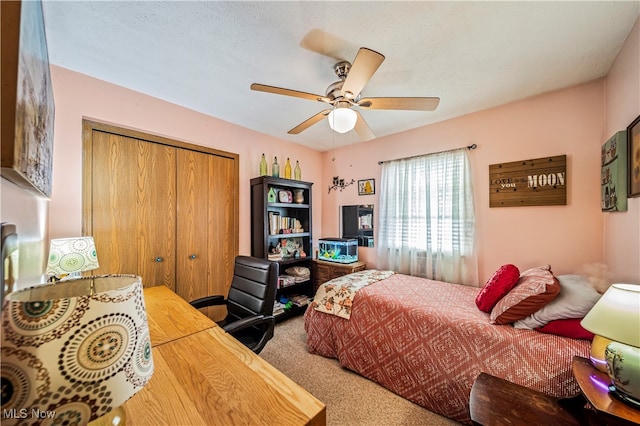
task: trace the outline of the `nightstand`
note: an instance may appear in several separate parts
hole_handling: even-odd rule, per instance
[[[548,425],[578,426],[583,424],[574,414],[572,409],[561,404],[559,399],[540,392],[485,373],[480,373],[471,389],[469,406],[470,416],[474,425],[495,426],[515,426]]]
[[[535,424],[609,426],[628,426],[640,424],[640,411],[618,400],[609,394],[608,387],[610,380],[607,374],[596,370],[588,359],[576,356],[573,360],[572,367],[573,373],[582,393],[572,398],[560,399],[516,384],[485,373],[480,373],[471,390],[469,408],[472,421],[477,425],[495,426],[502,425],[531,425]]]
[[[611,381],[608,375],[594,368],[589,360],[585,358],[576,356],[573,360],[572,366],[573,374],[579,385],[584,396],[589,403],[592,410],[586,409],[595,413],[596,421],[590,423],[601,425],[635,425],[640,424],[640,410],[624,403],[613,396],[609,394],[608,387]]]
[[[313,260],[311,264],[312,272],[314,295],[320,285],[332,279],[352,273],[364,270],[366,267],[366,263],[362,261],[359,261],[347,264],[343,264],[319,260]]]

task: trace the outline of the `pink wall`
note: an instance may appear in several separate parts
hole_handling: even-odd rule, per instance
[[[0,181],[1,206],[0,211],[0,221],[15,225],[18,236],[19,251],[18,274],[15,289],[29,287],[42,281],[47,259],[49,246],[47,241],[48,209],[49,201],[24,190],[24,189],[3,178]]]
[[[381,166],[377,164],[378,160],[385,160],[477,144],[478,148],[469,153],[473,171],[479,259],[479,279],[482,284],[501,264],[512,263],[523,269],[549,263],[557,274],[577,272],[583,264],[603,261],[603,216],[600,210],[600,150],[603,130],[604,81],[599,80],[547,94],[375,140],[366,144],[355,144],[335,151],[336,161],[331,161],[332,153],[326,152],[324,158],[324,188],[335,174],[348,179],[374,178],[379,186]],[[490,164],[559,155],[567,154],[567,191],[568,201],[566,206],[497,208],[489,208],[489,185],[488,168]],[[323,205],[323,231],[328,237],[339,233],[338,211],[341,204],[379,204],[379,187],[374,196],[358,196],[354,186],[326,196]],[[373,268],[376,264],[376,249],[361,248],[360,255]]]
[[[88,118],[240,154],[240,253],[250,253],[248,180],[257,175],[259,157],[263,151],[270,160],[274,156],[300,159],[304,180],[314,182],[314,238],[339,236],[339,206],[347,204],[379,204],[379,187],[372,196],[358,196],[355,184],[342,192],[326,192],[333,175],[357,179],[374,178],[380,185],[380,167],[377,161],[432,152],[477,143],[479,148],[470,152],[477,216],[480,282],[484,281],[496,268],[505,263],[514,263],[522,269],[546,263],[551,264],[556,273],[576,272],[583,264],[606,261],[617,280],[640,282],[640,198],[630,199],[628,213],[604,214],[600,212],[599,177],[600,147],[607,136],[624,127],[640,112],[638,23],[636,25],[607,78],[372,141],[366,144],[352,143],[342,149],[321,153],[240,127],[160,100],[58,67],[51,67],[56,105],[53,193],[49,208],[50,238],[80,235],[81,231],[81,174],[82,118]],[[493,163],[567,154],[568,200],[567,206],[506,208],[488,208],[488,166]],[[372,267],[376,266],[376,249],[360,248],[360,256]]]
[[[623,130],[640,114],[640,20],[639,18],[616,59],[606,79],[606,118],[604,140],[618,131]],[[604,214],[604,259],[613,274],[614,281],[621,282],[640,283],[640,197],[628,199],[628,211],[624,212]]]
[[[240,254],[250,254],[250,220],[249,179],[258,175],[260,155],[264,152],[270,161],[277,155],[280,161],[287,157],[300,161],[303,181],[321,182],[321,153],[304,147],[261,134],[179,106],[58,67],[52,66],[52,76],[56,109],[55,118],[53,192],[50,204],[50,238],[55,238],[81,235],[82,215],[81,185],[82,181],[82,119],[86,118],[205,146],[236,153],[240,155],[240,197],[239,204],[240,236]],[[322,191],[316,186],[313,190],[314,206],[314,227],[321,228]]]

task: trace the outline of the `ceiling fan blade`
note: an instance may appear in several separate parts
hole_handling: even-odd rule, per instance
[[[432,111],[436,109],[441,99],[437,97],[373,97],[371,98],[363,98],[358,102],[358,106],[365,109],[398,110]]]
[[[364,141],[368,141],[373,139],[376,137],[362,116],[358,111],[355,111],[357,115],[357,120],[354,129],[360,138],[360,139]]]
[[[298,134],[325,118],[329,114],[331,110],[327,109],[320,112],[311,117],[292,129],[288,131],[288,134]]]
[[[296,97],[310,100],[314,101],[329,102],[329,99],[324,96],[319,95],[310,93],[304,92],[288,89],[278,87],[255,83],[254,83],[249,87],[253,90],[282,95]]]
[[[385,59],[383,55],[367,48],[360,48],[343,84],[342,88],[342,92],[347,98],[352,99],[358,96],[358,95],[362,90]]]

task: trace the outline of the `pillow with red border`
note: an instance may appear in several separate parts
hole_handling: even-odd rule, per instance
[[[509,292],[518,282],[520,275],[520,271],[515,265],[509,264],[505,264],[498,269],[486,283],[476,297],[475,302],[478,308],[484,312],[490,312],[497,302]]]
[[[490,319],[490,323],[495,324],[508,324],[524,318],[540,309],[547,304],[556,298],[561,289],[558,281],[551,271],[550,265],[545,265],[540,267],[530,269],[523,272],[516,286],[495,305],[491,312]]]
[[[594,334],[588,331],[581,326],[580,322],[583,318],[575,318],[573,319],[560,319],[551,321],[542,327],[534,329],[537,331],[544,333],[579,339],[592,341]]]

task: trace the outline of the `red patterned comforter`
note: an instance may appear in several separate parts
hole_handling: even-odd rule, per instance
[[[312,353],[338,359],[341,365],[434,412],[464,423],[470,423],[468,404],[471,387],[481,371],[557,397],[573,396],[580,390],[571,373],[571,363],[574,355],[588,357],[590,342],[525,330],[515,329],[509,325],[493,325],[489,323],[489,314],[480,311],[475,304],[476,288],[396,274],[388,278],[361,289],[354,298],[351,316],[349,320],[308,308],[305,314],[305,327],[308,350]]]

